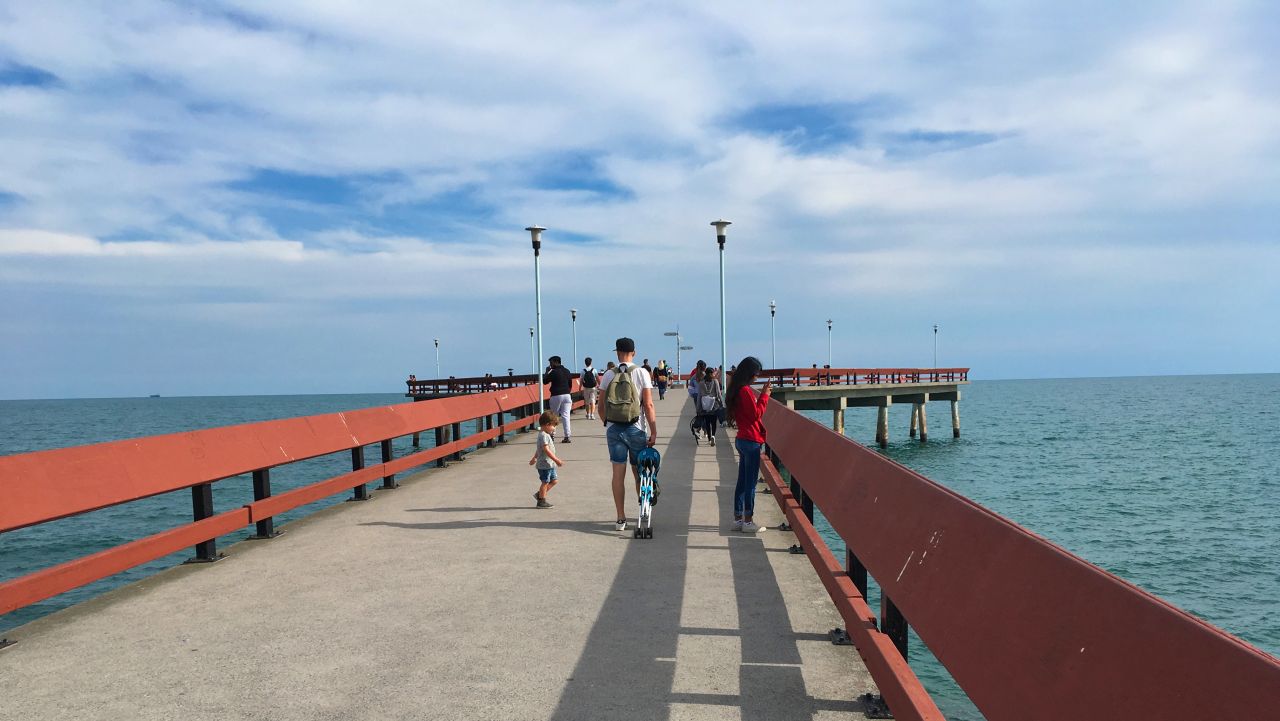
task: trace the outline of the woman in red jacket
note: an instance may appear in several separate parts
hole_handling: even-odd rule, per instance
[[[747,356],[737,365],[732,375],[725,397],[729,412],[734,419],[738,429],[735,444],[740,456],[737,482],[734,495],[734,530],[755,534],[762,528],[753,522],[755,491],[759,476],[761,449],[767,438],[762,420],[770,399],[771,381],[766,383],[758,395],[751,386],[762,369],[761,361],[753,356]]]

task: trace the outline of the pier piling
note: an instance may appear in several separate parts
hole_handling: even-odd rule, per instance
[[[882,449],[887,448],[888,442],[888,416],[889,404],[878,406],[876,434],[876,441]]]
[[[919,418],[919,438],[921,442],[926,442],[928,437],[927,424],[927,418],[926,403],[921,403],[917,405],[917,411]]]
[[[910,416],[910,422],[909,437],[914,439],[917,435],[917,427],[921,403],[913,403],[913,404]]]
[[[958,400],[951,400],[951,414],[953,433],[953,438],[960,438],[960,422]]]

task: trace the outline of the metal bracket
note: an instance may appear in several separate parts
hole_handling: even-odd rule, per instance
[[[210,564],[222,560],[225,556],[225,554],[219,552],[215,558],[208,559],[204,559],[196,557],[190,558],[184,561],[182,565],[197,564]]]
[[[777,526],[777,530],[784,531],[791,531],[792,529],[788,522],[784,521]]]
[[[830,630],[829,633],[829,637],[832,645],[843,646],[853,645],[850,637],[844,628],[837,627]]]
[[[0,649],[3,649],[12,646],[16,644],[16,642],[10,641],[6,638],[0,638]]]
[[[761,495],[762,494],[770,495],[772,492],[770,487],[766,485],[760,491]]]
[[[285,533],[285,530],[275,530],[269,535],[264,535],[254,534],[246,537],[245,540],[269,540]]]
[[[857,699],[863,704],[865,716],[870,719],[891,719],[895,718],[884,701],[882,696],[878,694],[865,693]]]
[[[798,544],[793,544],[789,549],[789,553],[793,555],[803,555],[805,552],[802,546]]]

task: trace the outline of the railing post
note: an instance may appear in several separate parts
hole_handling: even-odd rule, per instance
[[[438,448],[445,445],[445,426],[434,428],[435,436],[435,447]],[[448,464],[446,456],[442,456],[436,460],[436,466],[439,468],[445,468]]]
[[[865,600],[868,592],[868,577],[867,570],[858,558],[849,548],[846,541],[846,559],[845,566],[847,574]]]
[[[266,468],[253,471],[253,492],[255,501],[261,501],[271,496],[270,469]],[[254,539],[268,539],[279,535],[274,529],[274,519],[270,517],[256,521]]]
[[[494,427],[494,417],[491,413],[484,416],[484,432],[492,431]],[[484,442],[484,447],[491,448],[494,446],[494,439],[490,438]]]
[[[381,441],[381,456],[383,464],[389,463],[392,459],[392,441],[389,439]],[[395,480],[395,475],[391,474],[383,477],[382,489],[394,489],[400,486]]]
[[[505,433],[502,429],[505,424],[505,412],[499,411],[497,414],[497,425],[500,430],[500,432],[496,439],[498,443],[506,443],[507,441]]]
[[[351,449],[352,470],[357,471],[365,468],[364,448],[362,445]],[[367,485],[363,483],[353,488],[353,497],[349,500],[356,501],[365,501],[369,500]]]
[[[908,660],[908,622],[897,607],[882,589],[881,594],[881,631],[888,636],[900,653],[904,660]]]
[[[198,521],[214,516],[214,510],[211,483],[202,483],[191,487],[193,506],[193,520]],[[196,556],[188,562],[212,562],[218,560],[218,556],[216,548],[216,538],[212,538],[195,545]]]
[[[420,432],[415,432],[412,436],[412,447],[416,448],[420,447]]]
[[[452,440],[456,441],[461,438],[461,422],[457,423],[453,423],[451,427],[452,429]],[[464,461],[462,449],[460,449],[451,455],[454,461]]]

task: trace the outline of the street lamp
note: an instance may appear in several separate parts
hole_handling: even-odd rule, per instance
[[[771,315],[771,368],[777,369],[776,354],[776,302],[772,299],[769,304]]]
[[[936,369],[938,368],[937,356],[937,336],[939,327],[938,324],[934,324],[933,327],[934,344],[933,361],[933,368]]]
[[[532,246],[534,255],[535,279],[536,325],[537,332],[534,368],[535,375],[539,375],[538,379],[538,407],[540,415],[545,409],[541,380],[539,373],[539,362],[543,356],[541,316],[540,275],[540,261],[541,233],[547,229],[536,225],[525,228],[531,235]]]
[[[725,284],[724,255],[727,226],[731,225],[731,221],[719,219],[709,223],[716,228],[717,241],[719,249],[721,332],[722,373],[727,372],[727,346]]]
[[[573,354],[570,366],[572,369],[578,362],[578,355],[576,331],[576,321],[577,309],[570,309],[572,327],[573,349]]]
[[[437,370],[436,377],[438,379],[442,377],[441,370],[439,351],[440,342],[438,338],[435,338],[434,341],[436,361]]]
[[[531,356],[533,371],[532,371],[536,376],[538,373],[538,358],[534,338],[534,329],[531,325],[529,329],[531,342]]]
[[[828,368],[832,367],[832,319],[827,319],[828,335]]]
[[[675,337],[675,340],[677,351],[676,357],[677,361],[677,369],[676,373],[678,381],[681,374],[681,339],[679,331],[679,326],[677,326],[677,330],[670,332],[664,332],[664,336],[669,337]]]

